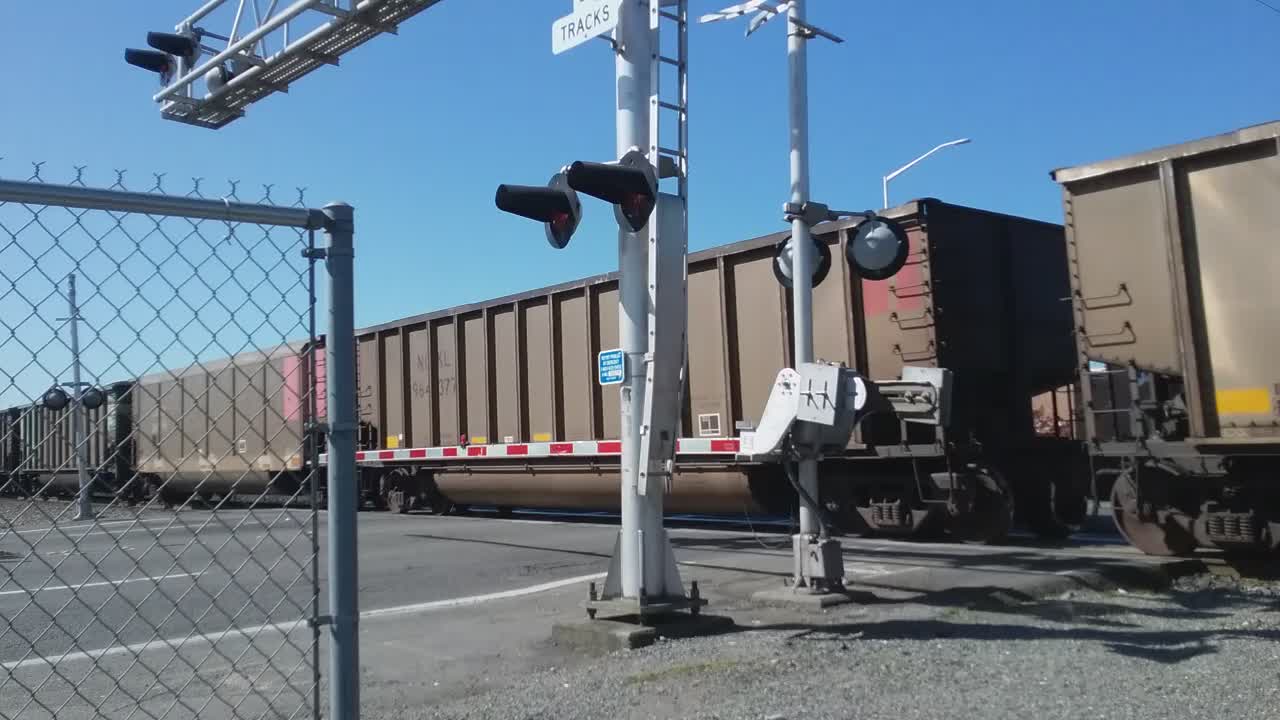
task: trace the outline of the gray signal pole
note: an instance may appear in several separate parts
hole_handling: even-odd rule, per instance
[[[811,205],[809,181],[807,40],[819,36],[841,43],[840,38],[808,23],[805,17],[805,0],[777,3],[764,0],[751,0],[702,17],[702,23],[733,19],[753,12],[758,14],[748,23],[747,36],[785,10],[787,19],[787,34],[789,97],[789,145],[791,192],[785,211],[792,228],[791,270],[794,347],[793,367],[813,362],[812,275],[815,249],[811,237],[810,224],[830,216],[825,206]],[[794,588],[815,594],[843,587],[843,574],[837,542],[826,537],[825,526],[817,515],[820,501],[817,450],[807,437],[795,437],[794,449],[798,456],[799,532],[793,538],[794,562]],[[811,555],[821,558],[818,573],[810,560]]]
[[[688,170],[687,0],[576,0],[573,13],[552,23],[552,50],[556,55],[598,37],[610,41],[615,61],[616,162],[576,161],[566,166],[544,187],[501,184],[494,197],[498,209],[542,222],[552,247],[563,248],[577,226],[581,212],[578,191],[611,203],[619,228],[619,347],[608,350],[609,371],[600,352],[599,383],[618,387],[621,425],[620,492],[621,523],[602,593],[590,583],[588,616],[645,617],[688,608],[692,613],[705,604],[694,582],[687,598],[664,525],[663,503],[674,473],[687,328],[687,204]],[[664,113],[675,113],[675,142],[659,142]],[[663,26],[676,30],[675,55],[664,54],[659,39]],[[674,83],[663,88],[660,66],[674,67]],[[663,179],[675,181],[676,193],[663,191]]]
[[[788,52],[790,108],[789,117],[791,192],[790,203],[801,209],[809,200],[808,100],[807,95],[807,39],[803,34],[804,0],[792,0],[788,15]],[[813,361],[812,292],[812,276],[809,271],[814,251],[807,219],[798,213],[791,220],[793,241],[792,260],[792,281],[794,352],[794,366]],[[819,498],[818,466],[816,457],[806,457],[799,462],[798,479],[801,490],[815,500]],[[812,537],[816,532],[817,519],[807,502],[799,503],[799,535],[803,538]],[[794,581],[799,586],[806,584],[800,554],[802,543],[798,542]]]
[[[639,598],[642,587],[657,588],[662,587],[662,569],[658,561],[643,563],[644,558],[664,558],[661,505],[657,505],[656,518],[653,501],[639,494],[640,470],[640,448],[645,391],[645,357],[648,351],[648,231],[634,233],[619,228],[619,344],[625,356],[625,380],[620,391],[622,443],[621,472],[621,528],[619,547],[622,595],[628,598]],[[651,30],[645,0],[623,0],[617,31],[616,74],[616,150],[619,158],[634,148],[647,150],[649,143],[649,103],[651,84],[651,57],[656,33]]]

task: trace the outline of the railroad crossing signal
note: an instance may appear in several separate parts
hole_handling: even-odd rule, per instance
[[[846,259],[853,271],[861,278],[871,280],[884,280],[896,275],[905,264],[909,253],[909,240],[904,230],[897,222],[870,211],[853,211],[833,210],[823,203],[810,201],[801,204],[789,203],[784,205],[785,218],[789,223],[798,220],[810,227],[821,222],[837,221],[843,218],[862,218],[854,228],[846,246]],[[792,273],[789,268],[792,262],[793,239],[789,237],[775,249],[774,266],[775,275],[784,286],[791,287]],[[819,255],[813,270],[813,285],[815,288],[825,275],[830,260],[829,251],[825,244],[814,239]]]
[[[574,189],[615,205],[615,213],[619,226],[632,232],[638,232],[645,227],[656,206],[657,200],[657,179],[652,165],[644,154],[634,148],[615,163],[602,163],[577,161],[570,166],[567,174],[569,185]]]
[[[71,402],[71,398],[66,391],[56,386],[49,390],[42,396],[41,403],[45,408],[54,411],[59,411],[68,407]],[[81,392],[79,403],[83,408],[91,410],[101,407],[104,401],[103,393],[98,388],[88,387]]]
[[[892,277],[905,265],[909,252],[909,242],[905,232],[900,225],[884,217],[874,216],[868,218],[856,228],[847,245],[846,252],[847,260],[858,275],[867,280],[883,280]]]
[[[177,76],[194,66],[200,50],[197,38],[190,35],[154,32],[147,32],[147,44],[155,50],[146,50],[131,48],[125,49],[125,60],[130,64],[157,73],[162,86],[166,86]]]
[[[789,289],[792,287],[793,255],[793,238],[789,236],[776,246],[774,255],[773,268],[775,277],[782,286]],[[816,253],[812,256],[815,266],[811,272],[813,289],[818,287],[828,274],[831,265],[832,257],[829,246],[815,237],[813,241]]]
[[[564,249],[580,222],[582,212],[577,190],[615,205],[615,219],[621,228],[630,232],[638,232],[646,226],[657,205],[657,177],[646,156],[638,150],[632,150],[616,163],[604,163],[576,161],[553,177],[546,187],[501,184],[494,198],[498,209],[545,223],[548,240],[554,248]]]
[[[545,223],[547,240],[556,250],[565,248],[581,221],[581,206],[578,196],[570,186],[564,173],[556,173],[546,187],[499,184],[495,197],[496,206],[501,210]]]

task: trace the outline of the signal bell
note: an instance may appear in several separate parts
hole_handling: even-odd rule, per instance
[[[569,166],[567,176],[569,187],[615,205],[615,215],[619,225],[634,232],[638,232],[645,227],[656,206],[657,200],[657,179],[652,165],[644,154],[638,150],[630,150],[617,163],[603,163],[576,161]]]
[[[564,173],[556,173],[546,187],[513,185],[503,184],[498,186],[495,197],[496,205],[500,210],[545,223],[547,240],[556,250],[566,247],[581,220],[581,205],[578,196],[570,186]]]
[[[885,280],[897,274],[905,264],[909,253],[909,240],[901,226],[888,218],[876,216],[868,218],[856,227],[847,244],[846,255],[851,267],[860,277],[870,280]]]

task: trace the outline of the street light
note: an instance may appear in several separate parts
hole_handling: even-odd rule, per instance
[[[883,198],[883,208],[889,208],[888,184],[891,180],[933,154],[945,148],[957,145],[966,144],[970,142],[970,138],[963,138],[943,143],[937,146],[903,166],[882,178]]]

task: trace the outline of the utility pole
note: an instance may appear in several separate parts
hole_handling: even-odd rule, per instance
[[[87,448],[85,442],[87,432],[84,408],[84,388],[81,375],[81,360],[78,328],[81,318],[76,295],[76,275],[72,272],[68,277],[68,292],[70,315],[71,348],[73,359],[73,383],[75,396],[72,405],[72,419],[79,486],[79,511],[78,520],[87,520],[93,518],[90,480],[88,470]]]
[[[91,494],[91,481],[89,473],[86,440],[87,432],[85,410],[87,405],[90,410],[101,405],[102,395],[96,391],[85,393],[86,386],[82,381],[82,370],[78,327],[81,319],[76,290],[76,276],[74,272],[67,277],[67,293],[70,316],[56,320],[70,322],[70,340],[72,359],[72,395],[69,400],[65,393],[56,386],[45,395],[42,402],[46,408],[56,411],[61,410],[70,405],[72,437],[78,481],[78,505],[77,520],[89,520],[94,518]]]

